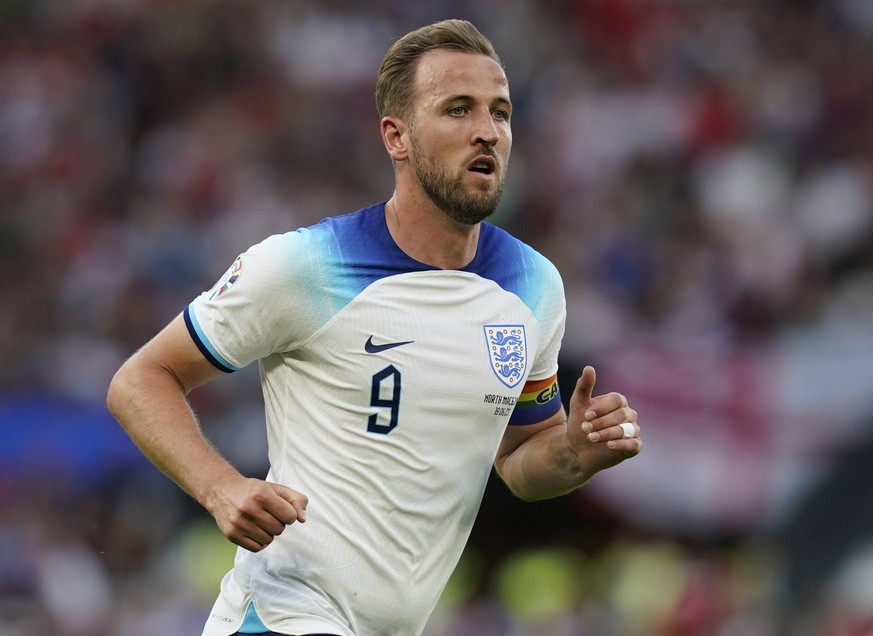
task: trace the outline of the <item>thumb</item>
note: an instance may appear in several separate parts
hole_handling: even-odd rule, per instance
[[[280,484],[272,483],[273,489],[276,494],[291,505],[295,509],[297,520],[303,524],[306,520],[306,508],[308,505],[308,498],[306,495]]]
[[[596,374],[595,369],[591,366],[586,366],[578,380],[576,386],[574,393],[574,397],[586,404],[591,400],[593,391],[596,381]]]

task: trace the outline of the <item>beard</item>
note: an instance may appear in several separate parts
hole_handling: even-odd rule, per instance
[[[448,168],[439,166],[429,154],[423,153],[413,134],[410,141],[414,151],[412,165],[413,170],[420,185],[431,201],[451,219],[461,224],[472,225],[480,222],[495,212],[500,201],[503,188],[503,176],[498,178],[496,187],[492,188],[487,184],[482,184],[476,191],[465,188],[463,181],[465,174],[463,170],[454,176]],[[491,154],[487,150],[476,154]],[[500,170],[501,166],[497,164],[496,171]]]

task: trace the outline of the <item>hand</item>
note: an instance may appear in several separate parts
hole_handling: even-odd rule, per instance
[[[569,446],[576,454],[583,469],[589,476],[604,469],[608,468],[636,455],[641,451],[642,445],[636,411],[629,407],[626,397],[619,393],[611,393],[601,396],[591,396],[596,382],[596,374],[593,367],[586,366],[579,379],[570,400],[567,424],[567,437]],[[631,423],[634,429],[632,437],[625,438],[621,424],[626,422]]]
[[[306,496],[283,485],[251,478],[241,477],[229,485],[225,484],[215,490],[215,502],[208,507],[222,533],[233,543],[252,552],[258,552],[268,545],[290,525],[296,521],[305,522],[308,500]]]

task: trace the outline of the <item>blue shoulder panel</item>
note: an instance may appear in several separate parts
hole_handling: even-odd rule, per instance
[[[310,234],[310,239],[321,243],[321,249],[317,251],[325,256],[324,265],[327,269],[325,278],[332,291],[347,303],[373,282],[385,277],[409,272],[430,270],[434,268],[414,260],[400,250],[389,233],[384,215],[384,203],[379,203],[353,213],[327,218],[312,226],[297,231]]]
[[[546,298],[543,292],[553,287],[556,271],[551,263],[532,248],[503,230],[487,223],[482,223],[477,254],[474,259],[464,270],[493,281],[507,291],[517,295],[532,312],[539,314],[539,308]]]

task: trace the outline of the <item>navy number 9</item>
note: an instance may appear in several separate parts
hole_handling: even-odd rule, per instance
[[[379,413],[371,414],[368,421],[367,431],[372,433],[387,434],[397,426],[401,389],[401,374],[392,364],[372,376],[372,381],[370,406],[390,409],[389,424],[379,424]],[[388,381],[388,388],[391,394],[390,398],[382,397],[383,391],[383,384]]]

